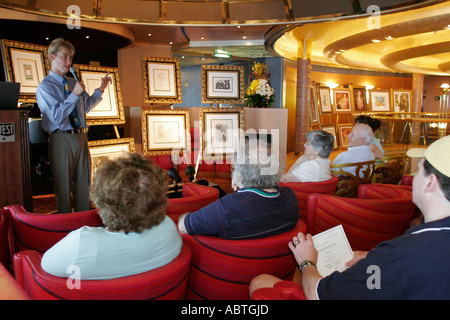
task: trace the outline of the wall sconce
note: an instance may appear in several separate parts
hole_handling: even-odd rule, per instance
[[[339,86],[340,85],[335,83],[329,82],[328,81],[325,85],[329,87],[331,89],[333,89]]]

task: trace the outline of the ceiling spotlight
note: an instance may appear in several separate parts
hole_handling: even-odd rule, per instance
[[[148,36],[152,36],[151,32],[150,34],[149,32]]]
[[[386,36],[385,38],[386,40],[390,40],[395,39],[391,36]]]
[[[373,39],[371,40],[373,43],[377,43],[382,41],[378,39],[377,39]]]
[[[241,38],[245,39],[248,37],[244,36]]]

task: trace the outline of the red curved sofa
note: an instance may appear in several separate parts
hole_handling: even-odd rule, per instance
[[[192,248],[192,261],[186,298],[192,300],[249,300],[249,282],[258,275],[265,273],[271,274],[285,280],[292,280],[296,267],[296,262],[288,246],[294,235],[306,231],[306,224],[300,219],[294,229],[282,234],[259,239],[245,240],[227,240],[216,237],[191,235],[183,235],[183,241]]]
[[[350,244],[353,250],[370,250],[381,242],[402,235],[409,225],[416,205],[412,201],[412,192],[401,188],[394,188],[389,186],[369,184],[370,185],[360,185],[358,191],[358,198],[347,198],[330,195],[312,194],[308,195],[308,206],[307,219],[308,233],[314,235],[341,224],[346,234]]]
[[[31,299],[40,300],[183,300],[185,296],[191,260],[191,249],[184,244],[178,257],[165,266],[142,273],[120,278],[104,280],[79,280],[77,284],[74,279],[58,277],[46,273],[41,267],[41,254],[33,250],[18,252],[14,257],[14,269],[17,282],[26,290]],[[69,281],[72,287],[68,286]]]
[[[335,192],[337,184],[339,180],[337,176],[333,176],[329,180],[317,182],[289,182],[279,183],[279,186],[283,186],[291,188],[296,194],[300,211],[300,216],[306,223],[307,203],[307,195],[311,193],[326,194],[333,195]]]

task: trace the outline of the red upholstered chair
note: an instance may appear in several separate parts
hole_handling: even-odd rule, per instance
[[[342,224],[344,230],[351,246],[353,250],[370,250],[381,242],[402,235],[408,227],[415,208],[410,191],[399,188],[387,187],[383,185],[360,185],[358,191],[358,198],[346,198],[329,195],[313,194],[308,195],[308,207],[307,220],[308,232],[314,235],[333,227]]]
[[[7,231],[8,230],[9,214],[9,210],[1,209],[0,210],[0,263],[4,266],[8,266],[8,259],[9,255]]]
[[[401,179],[401,185],[410,186],[412,186],[413,178],[414,180],[414,175],[408,174],[404,174]]]
[[[251,298],[253,300],[306,300],[306,297],[304,293],[301,285],[291,281],[279,281],[271,288],[260,288],[254,291]]]
[[[192,300],[249,300],[249,283],[255,276],[266,273],[270,274],[285,280],[292,280],[296,267],[296,262],[288,246],[289,241],[292,241],[293,236],[306,231],[306,224],[300,219],[294,229],[282,234],[259,239],[247,240],[227,240],[216,237],[183,235],[183,240],[192,248],[192,261],[186,298]]]
[[[291,182],[279,183],[279,186],[289,187],[294,191],[297,197],[300,211],[300,216],[306,223],[307,201],[307,195],[311,193],[327,194],[334,195],[338,181],[338,177],[332,175],[332,178],[328,180],[319,182],[307,182],[303,183],[297,182]]]
[[[187,245],[183,245],[181,252],[177,258],[165,266],[153,270],[138,274],[120,278],[104,280],[80,280],[77,284],[75,279],[56,277],[45,272],[40,266],[41,256],[38,252],[31,250],[19,252],[14,257],[14,268],[17,281],[27,292],[31,299],[42,300],[181,300],[185,298],[191,260],[191,250]],[[72,289],[68,288],[68,283],[72,284]]]
[[[6,207],[10,212],[10,226],[8,234],[9,243],[11,256],[20,251],[31,249],[43,253],[64,237],[70,232],[84,226],[103,226],[102,221],[96,209],[87,211],[58,214],[40,214],[27,212],[21,205],[11,205]]]
[[[201,185],[193,183],[184,183],[182,190],[182,198],[169,198],[166,212],[168,216],[172,218],[177,225],[180,214],[187,212],[192,212],[198,210],[203,207],[217,200],[219,196],[219,190],[215,188],[208,186]]]

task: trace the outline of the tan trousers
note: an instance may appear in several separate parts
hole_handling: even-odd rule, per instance
[[[72,212],[71,203],[71,196],[73,197],[74,211],[84,211],[90,209],[90,198],[89,194],[90,182],[90,156],[87,141],[87,137],[86,133],[73,134],[63,133],[51,133],[49,140],[49,159],[52,172],[55,195],[58,212],[63,213]]]

